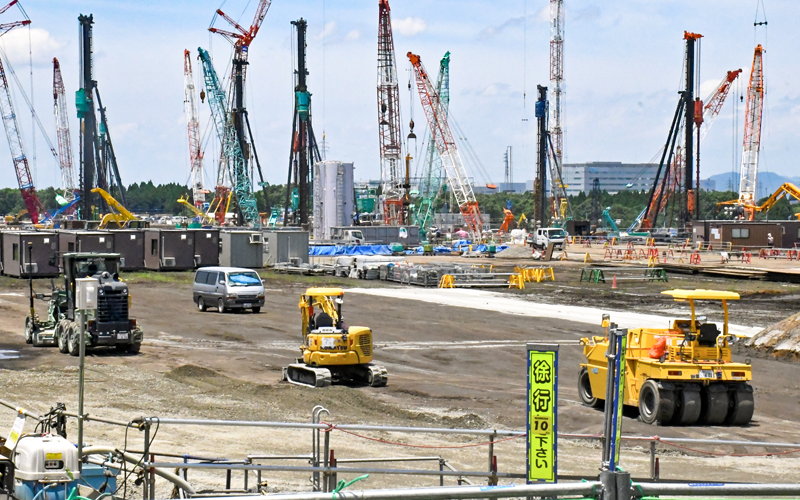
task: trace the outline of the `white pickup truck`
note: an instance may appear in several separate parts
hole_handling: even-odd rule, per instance
[[[545,250],[547,248],[548,244],[553,243],[555,248],[564,248],[567,234],[562,228],[540,228],[529,234],[527,243],[531,245],[534,248]]]

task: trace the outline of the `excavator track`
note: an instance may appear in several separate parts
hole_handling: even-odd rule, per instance
[[[314,367],[301,363],[294,363],[285,368],[283,375],[283,379],[293,384],[309,387],[326,387],[332,385],[332,375],[330,370],[326,368]]]
[[[378,365],[368,364],[366,367],[368,371],[367,374],[367,379],[365,382],[372,387],[383,387],[387,385],[388,381],[388,372],[386,368],[382,366]]]

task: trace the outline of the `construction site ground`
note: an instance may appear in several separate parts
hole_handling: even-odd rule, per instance
[[[424,300],[438,290],[343,278],[278,275],[264,269],[268,297],[261,314],[198,312],[191,298],[191,272],[127,274],[133,296],[133,312],[146,334],[140,355],[120,355],[113,351],[90,350],[87,360],[86,407],[89,414],[127,421],[140,416],[309,422],[312,406],[323,405],[332,413],[323,420],[340,423],[442,427],[525,429],[526,389],[525,344],[529,341],[564,341],[559,354],[559,432],[594,434],[601,432],[602,412],[580,405],[575,386],[583,351],[575,342],[583,336],[602,334],[599,315],[595,325],[566,318],[535,318],[537,303],[595,307],[611,313],[630,312],[671,316],[686,312],[659,292],[671,288],[707,288],[739,291],[743,299],[731,305],[731,323],[762,328],[798,311],[800,284],[669,273],[669,282],[621,281],[617,290],[609,283],[579,283],[582,261],[554,261],[556,282],[528,283],[525,290],[496,289],[479,297],[502,302],[512,313],[483,308],[473,299],[465,307],[447,306]],[[305,288],[318,285],[386,289],[379,294],[345,293],[344,317],[348,324],[370,326],[374,332],[375,360],[389,368],[389,385],[384,388],[342,387],[308,389],[279,382],[282,367],[296,359],[300,342],[298,300]],[[0,397],[40,413],[63,401],[71,411],[77,410],[78,360],[52,348],[35,348],[23,342],[23,324],[28,311],[27,282],[2,277],[0,287]],[[625,413],[624,434],[704,438],[800,443],[800,363],[752,358],[756,407],[753,423],[746,427],[653,427],[637,421],[635,409]],[[693,445],[688,449],[658,444],[661,478],[712,481],[800,481],[800,454],[778,454],[786,450],[747,446]],[[311,431],[261,428],[184,427],[161,425],[152,447],[157,452],[243,459],[247,454],[310,454]],[[487,470],[487,446],[451,448],[484,442],[486,438],[452,435],[362,432],[372,440],[334,430],[329,438],[338,458],[417,456],[442,456],[458,470]],[[559,473],[596,476],[601,459],[598,441],[562,440],[559,444]],[[525,441],[517,438],[494,445],[500,472],[525,472]],[[637,477],[649,476],[648,443],[625,443],[621,466]],[[438,477],[374,475],[351,488],[437,485]],[[124,429],[94,422],[87,424],[86,442],[122,447],[126,437]],[[271,491],[309,490],[308,473],[264,473]],[[508,270],[519,264],[541,265],[528,259],[458,259]],[[225,475],[191,471],[188,477],[202,487],[223,487]],[[143,435],[137,431],[128,431],[128,449],[141,450]],[[384,468],[417,467],[438,470],[438,463],[420,464],[374,464]],[[15,414],[0,410],[0,429],[9,429]],[[418,290],[417,298],[396,298],[391,290]],[[171,486],[159,480],[157,497],[169,495]],[[36,281],[37,291],[47,291],[49,280]],[[426,257],[425,262],[453,260],[449,257]],[[241,473],[234,475],[234,486],[241,483]],[[70,423],[70,438],[75,438],[75,425]],[[451,295],[469,291],[443,290]]]

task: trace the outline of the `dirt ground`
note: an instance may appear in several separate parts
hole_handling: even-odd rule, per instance
[[[279,383],[281,368],[295,359],[300,343],[298,297],[306,287],[319,285],[387,287],[388,283],[330,278],[289,277],[265,271],[268,301],[260,314],[223,314],[197,311],[191,299],[191,273],[129,274],[134,304],[132,312],[146,332],[141,354],[133,356],[95,350],[87,357],[87,412],[126,421],[141,416],[309,422],[312,407],[323,404],[330,412],[330,422],[439,427],[525,429],[525,342],[529,340],[572,341],[602,331],[599,326],[479,310],[357,294],[345,294],[345,317],[350,325],[369,325],[374,332],[376,361],[386,366],[391,377],[386,388],[340,387],[313,390]],[[578,283],[579,265],[561,263],[556,271],[557,283],[530,284],[525,291],[505,291],[524,307],[536,308],[536,303],[566,303],[621,310],[675,314],[675,305],[659,292],[674,287],[740,290],[743,299],[732,306],[731,323],[762,327],[798,311],[800,285],[671,275],[669,284],[629,282],[612,291],[611,285]],[[62,401],[73,411],[77,409],[77,360],[54,349],[25,346],[22,333],[27,307],[27,283],[2,279],[0,283],[0,379],[4,391],[0,398],[41,413]],[[637,421],[632,411],[623,423],[625,434],[773,441],[799,443],[800,364],[764,359],[752,359],[757,413],[748,427],[652,427]],[[162,425],[152,447],[158,452],[243,459],[248,454],[309,455],[311,431],[254,428],[184,427]],[[662,477],[710,481],[800,481],[800,455],[738,457],[706,455],[659,444]],[[361,434],[399,444],[380,443],[334,430],[330,441],[338,457],[441,456],[458,470],[486,470],[486,446],[456,449],[435,447],[480,443],[481,437],[366,432]],[[560,353],[559,432],[599,433],[603,413],[578,404],[576,381],[582,354],[580,346],[564,345]],[[595,476],[601,461],[598,442],[563,440],[559,444],[559,473]],[[495,445],[500,472],[523,472],[525,465],[524,440],[514,439]],[[649,475],[649,458],[644,446],[630,444],[623,449],[622,466],[640,478]],[[120,428],[93,423],[87,425],[86,442],[122,447],[126,436]],[[393,485],[422,486],[438,484],[438,478],[374,475],[354,489]],[[264,474],[272,491],[309,490],[308,473]],[[721,447],[695,445],[707,451],[726,454],[762,454],[778,451],[752,446]],[[188,476],[202,487],[221,487],[224,476],[192,471]],[[142,434],[130,431],[128,449],[142,450]],[[9,428],[15,413],[0,410],[0,429]],[[159,480],[158,493],[168,495],[171,487]],[[514,267],[515,262],[496,259],[495,265]],[[437,469],[438,463],[419,463],[415,467]],[[234,486],[241,483],[241,475],[234,474]],[[403,467],[397,464],[375,464],[382,467]],[[36,283],[40,291],[49,283]]]

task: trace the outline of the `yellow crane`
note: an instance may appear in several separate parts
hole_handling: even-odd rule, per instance
[[[113,211],[104,215],[98,229],[105,229],[109,224],[113,223],[117,224],[117,228],[127,228],[137,226],[136,222],[141,222],[138,218],[128,210],[107,192],[101,188],[95,188],[91,191],[100,195]]]
[[[210,225],[214,223],[214,217],[196,207],[188,201],[188,199],[185,195],[181,197],[176,201],[186,207],[206,224]]]

